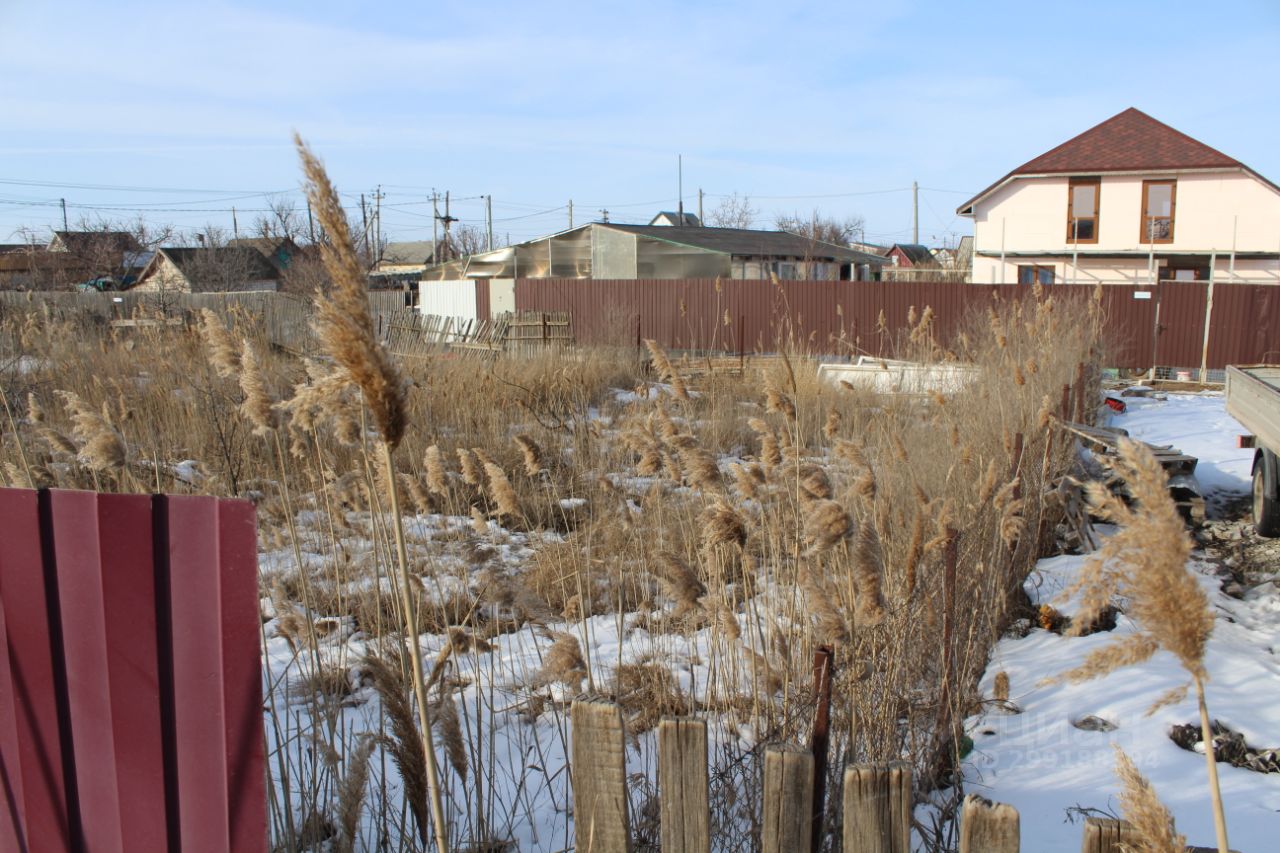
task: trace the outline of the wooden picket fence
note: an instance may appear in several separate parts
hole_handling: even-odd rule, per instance
[[[572,323],[567,312],[519,312],[502,314],[492,319],[472,320],[421,314],[412,310],[398,310],[378,315],[378,332],[387,349],[401,358],[412,360],[431,358],[447,353],[457,358],[492,358],[503,354],[526,357],[548,350],[563,350],[573,345]]]
[[[626,763],[626,736],[621,708],[610,701],[586,700],[573,702],[571,760],[577,851],[584,853],[632,853],[635,845],[629,829]],[[708,735],[705,720],[668,717],[660,721],[657,732],[660,850],[676,853],[709,853],[712,848],[709,794]],[[825,776],[823,750],[781,743],[764,749],[761,853],[818,852],[827,840],[815,824],[828,811],[817,790]],[[913,804],[911,765],[896,761],[878,764],[854,764],[844,768],[840,848],[845,853],[910,853]],[[959,853],[1021,853],[1020,816],[1015,808],[969,795],[961,805]],[[1139,837],[1125,821],[1089,817],[1083,828],[1082,853],[1120,853],[1122,844],[1133,844]],[[1189,847],[1187,853],[1211,853],[1212,848]]]

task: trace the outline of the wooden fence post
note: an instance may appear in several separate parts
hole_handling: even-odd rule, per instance
[[[658,777],[660,796],[660,827],[661,849],[689,853],[710,853],[709,784],[706,723],[702,720],[678,718],[664,718],[658,726]]]
[[[912,773],[910,765],[905,762],[891,762],[883,765],[852,765],[845,770],[844,788],[843,853],[909,853],[912,809]]]
[[[1081,853],[1119,853],[1120,843],[1135,844],[1139,841],[1138,833],[1127,821],[1089,817],[1085,822]]]
[[[629,833],[623,722],[620,707],[613,703],[600,701],[574,701],[571,712],[572,732],[571,778],[573,790],[576,849],[582,853],[631,853],[631,841]]]
[[[766,748],[764,766],[762,853],[793,853],[809,847],[813,792],[813,756],[808,750],[792,745],[773,745]]]
[[[964,799],[960,828],[960,853],[1020,853],[1020,815],[1011,805],[994,803],[970,794]]]

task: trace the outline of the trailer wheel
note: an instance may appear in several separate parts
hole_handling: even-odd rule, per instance
[[[1264,450],[1257,455],[1253,468],[1253,518],[1257,534],[1266,537],[1280,537],[1280,499],[1268,495],[1267,470],[1271,451]]]

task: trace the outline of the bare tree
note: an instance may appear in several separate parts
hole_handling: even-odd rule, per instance
[[[803,217],[797,213],[776,215],[775,226],[778,230],[793,233],[815,242],[821,242],[839,245],[849,245],[855,236],[861,237],[865,229],[865,219],[858,214],[839,219],[824,215],[815,209],[809,217]]]
[[[287,196],[278,194],[267,197],[267,212],[259,215],[254,222],[253,231],[258,237],[282,240],[286,238],[300,243],[307,232],[307,224],[305,215],[299,211],[294,201]]]
[[[451,244],[449,253],[450,257],[464,257],[486,251],[488,246],[486,230],[480,226],[464,224],[451,229],[450,240]]]
[[[707,224],[717,227],[748,229],[752,228],[760,211],[752,205],[749,197],[744,195],[740,196],[736,191],[729,196],[722,198],[719,204],[707,214]]]

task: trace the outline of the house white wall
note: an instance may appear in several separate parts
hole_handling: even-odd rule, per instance
[[[1079,243],[1079,269],[1111,279],[1147,274],[1148,245],[1142,239],[1142,187],[1144,179],[1177,179],[1173,242],[1154,244],[1154,253],[1218,253],[1215,276],[1227,275],[1233,248],[1237,253],[1262,252],[1280,255],[1280,191],[1243,172],[1176,173],[1101,176],[1097,243]],[[1018,177],[974,205],[975,237],[974,282],[997,282],[1015,282],[1017,264],[1037,263],[1056,266],[1059,280],[1070,280],[1070,260],[1007,257],[1016,253],[1071,253],[1074,245],[1067,239],[1069,177]],[[1280,279],[1280,262],[1236,259],[1235,272],[1239,277]],[[1111,251],[1142,254],[1140,261],[1088,259],[1089,254]],[[1002,251],[1007,255],[1003,267],[998,257]]]
[[[455,323],[477,320],[476,311],[475,280],[432,281],[423,281],[419,283],[419,311],[424,315],[433,315],[455,318]]]

